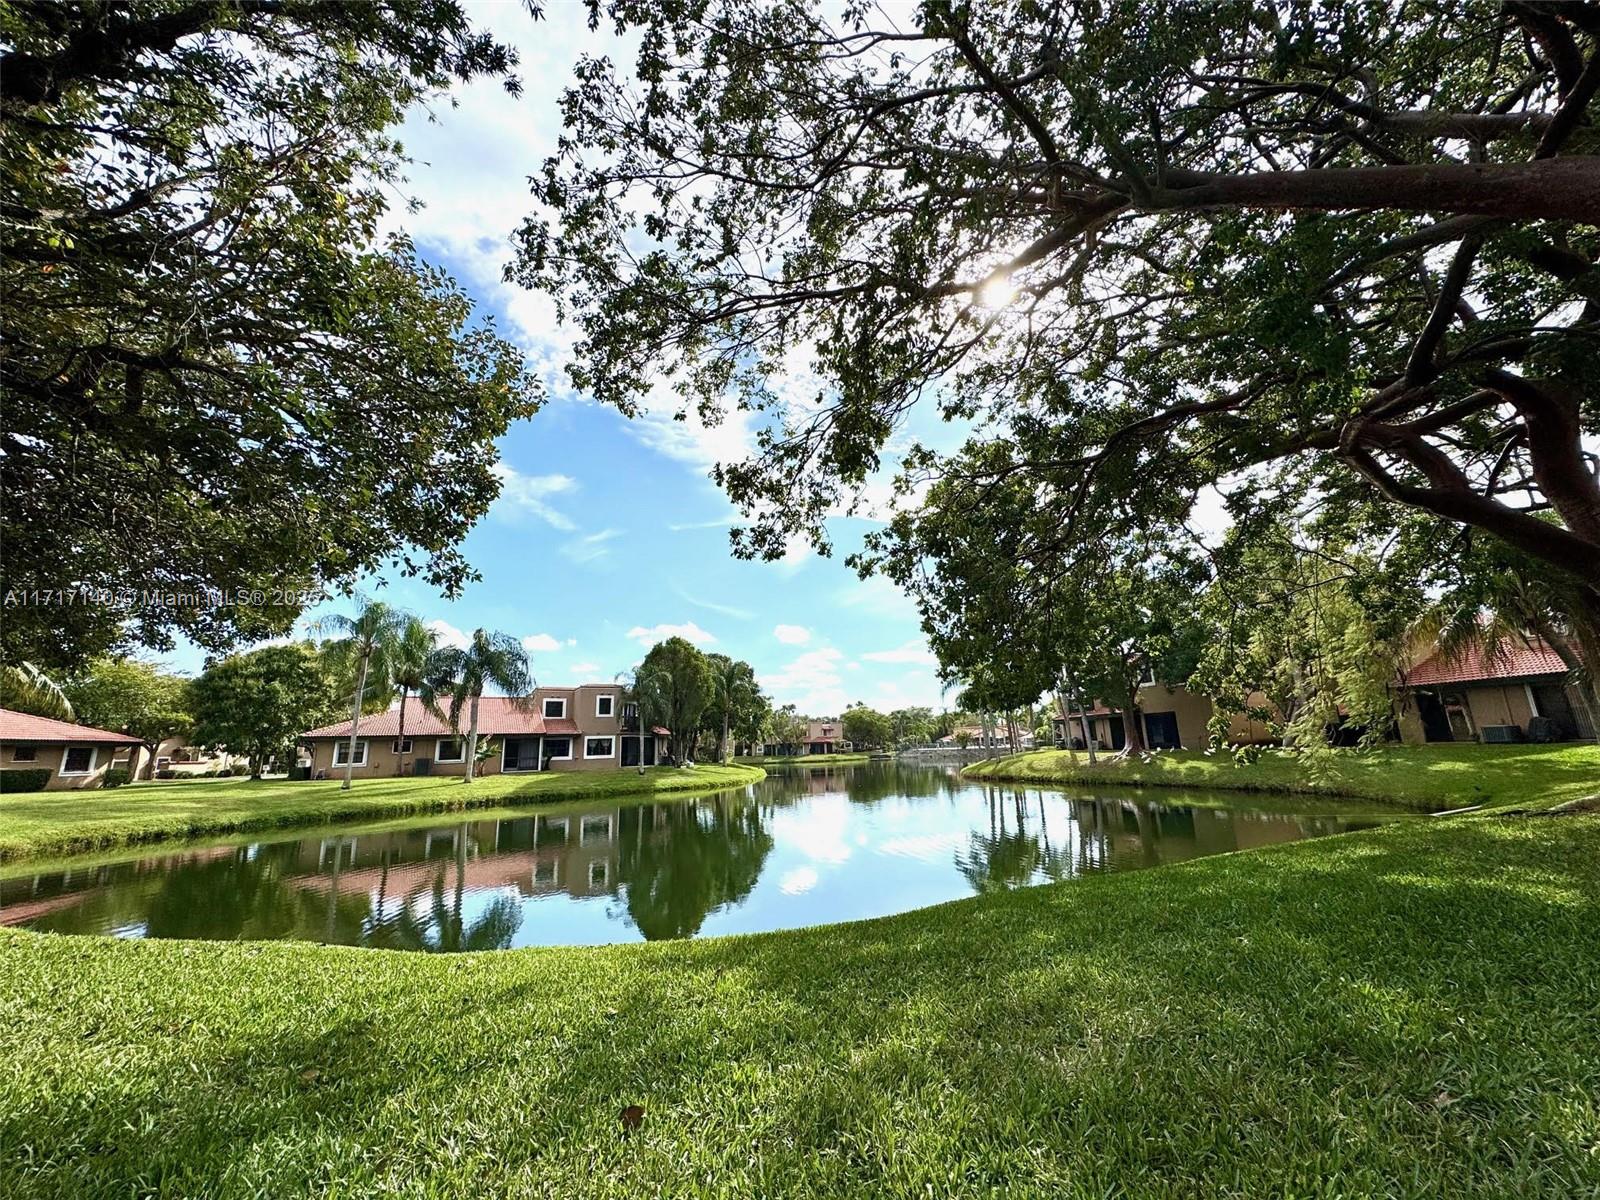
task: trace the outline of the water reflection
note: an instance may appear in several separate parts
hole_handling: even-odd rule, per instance
[[[1300,801],[1302,812],[1245,800],[1250,807],[1210,807],[1147,795],[1091,798],[1042,789],[975,785],[941,769],[879,763],[787,771],[755,787],[706,799],[371,829],[343,827],[327,833],[189,850],[0,880],[0,922],[43,930],[159,937],[304,940],[434,952],[685,937],[797,926],[887,914],[971,894],[1138,867],[1329,833],[1376,823],[1371,814],[1341,814],[1325,802]]]

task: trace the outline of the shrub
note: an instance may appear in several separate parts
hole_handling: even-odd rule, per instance
[[[129,783],[132,777],[130,770],[123,768],[111,768],[107,770],[101,786],[108,788],[119,787]]]
[[[214,772],[215,776],[222,778],[227,778],[232,777],[236,773],[233,768],[227,767],[223,767]]]
[[[16,769],[0,772],[0,793],[21,793],[42,791],[46,786],[52,773],[50,768],[29,768],[27,769]]]
[[[155,778],[165,780],[175,779],[176,773],[172,768],[163,768],[155,772]]]

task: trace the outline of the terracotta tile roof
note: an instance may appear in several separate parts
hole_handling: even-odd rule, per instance
[[[1469,644],[1452,657],[1438,650],[1403,675],[1404,681],[1409,686],[1430,686],[1455,683],[1487,682],[1566,674],[1567,668],[1558,655],[1541,639],[1533,638],[1526,645],[1514,640],[1503,641],[1497,653],[1491,655],[1482,641]]]
[[[0,741],[28,743],[72,743],[76,744],[105,743],[139,745],[139,739],[129,735],[0,708]]]

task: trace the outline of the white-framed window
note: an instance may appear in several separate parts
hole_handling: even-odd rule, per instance
[[[12,748],[12,762],[37,762],[37,747],[32,745],[17,745]]]
[[[596,709],[595,713],[596,717],[608,718],[613,716],[615,712],[615,696],[610,693],[596,696]]]
[[[60,776],[85,776],[94,773],[97,758],[97,746],[69,746],[64,748],[59,772]]]
[[[460,763],[465,761],[465,740],[457,737],[452,739],[437,739],[436,744],[435,761],[439,763]]]
[[[567,843],[570,834],[568,819],[564,817],[558,818],[547,818],[543,819],[540,833],[536,837],[536,845],[556,844]]]
[[[392,746],[393,752],[397,754],[410,754],[413,750],[413,740],[410,738],[397,739],[393,741]]]
[[[546,718],[563,719],[567,716],[567,702],[565,698],[546,697],[542,702],[542,716]]]
[[[555,886],[558,882],[558,860],[548,860],[534,863],[532,882],[537,886]]]
[[[580,846],[588,844],[593,841],[610,841],[612,833],[612,821],[609,815],[602,816],[586,816],[582,818],[580,825]]]
[[[591,886],[602,887],[608,883],[608,863],[602,860],[597,860],[590,863],[588,869],[589,882]]]
[[[589,759],[610,758],[615,757],[615,737],[610,735],[586,737],[584,743],[584,758]]]
[[[572,737],[562,736],[558,737],[546,736],[544,742],[544,753],[546,758],[552,760],[569,760],[573,758],[573,741]]]
[[[334,743],[333,767],[342,767],[350,765],[349,752],[350,746],[348,740],[341,740]],[[353,765],[363,768],[367,763],[367,752],[368,744],[366,739],[359,739],[356,744],[356,754]]]

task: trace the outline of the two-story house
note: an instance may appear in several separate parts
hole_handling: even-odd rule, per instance
[[[478,775],[608,769],[639,765],[641,750],[636,710],[623,702],[616,684],[587,684],[574,687],[540,687],[524,705],[505,697],[483,697],[479,702],[478,730],[480,751],[487,744],[488,756],[479,763]],[[465,710],[457,730],[413,699],[407,706],[404,738],[400,736],[398,707],[360,719],[354,755],[354,775],[368,778],[412,774],[465,775],[467,747]],[[299,739],[310,755],[313,779],[344,773],[350,754],[350,721],[310,730]],[[647,767],[663,759],[667,745],[667,730],[656,727],[644,735],[642,760]]]

